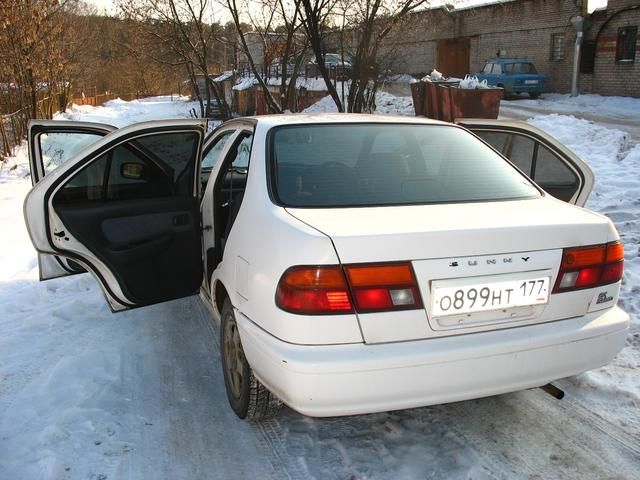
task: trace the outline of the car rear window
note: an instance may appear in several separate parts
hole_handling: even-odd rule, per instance
[[[323,125],[278,127],[271,136],[271,179],[273,196],[280,205],[296,207],[333,207],[397,205],[488,201],[528,198],[539,195],[538,190],[506,161],[485,144],[463,129],[453,126],[435,125],[385,124],[330,124]]]

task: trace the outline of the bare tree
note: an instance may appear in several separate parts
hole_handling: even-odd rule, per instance
[[[349,22],[352,31],[358,39],[353,60],[353,71],[348,98],[348,111],[353,112],[371,111],[374,107],[375,96],[381,75],[378,59],[380,48],[393,30],[405,18],[407,14],[419,7],[427,4],[428,0],[373,0],[368,2],[352,4],[350,9],[352,17]]]
[[[351,112],[371,111],[374,107],[375,94],[380,81],[379,58],[380,49],[390,34],[409,13],[421,6],[428,4],[428,0],[369,0],[362,2],[353,2],[345,0],[302,0],[304,11],[304,26],[320,71],[327,85],[328,90],[340,112],[347,110]],[[326,51],[328,42],[336,44],[342,55],[344,64],[346,50],[352,53],[348,98],[346,104],[331,83],[330,74],[325,65],[323,55]],[[330,22],[339,24],[338,28],[329,26]],[[342,70],[344,76],[346,69],[343,65]]]
[[[215,49],[221,45],[223,41],[219,36],[220,26],[215,20],[215,5],[213,0],[120,0],[119,7],[121,14],[144,27],[146,35],[152,38],[156,46],[161,46],[161,55],[156,54],[152,49],[138,50],[134,44],[129,46],[135,53],[145,55],[157,62],[169,65],[183,65],[200,98],[202,116],[206,116],[212,103],[212,94],[224,118],[230,118],[231,111],[218,84],[210,76],[210,60]],[[204,92],[197,91],[197,75],[203,75],[205,85]]]
[[[0,42],[3,46],[0,50],[0,76],[8,80],[7,84],[12,86],[17,95],[20,108],[28,109],[30,118],[36,118],[42,114],[39,110],[40,95],[46,92],[53,94],[60,82],[60,77],[66,66],[60,42],[56,41],[61,30],[60,19],[65,3],[54,0],[5,0],[0,11]]]
[[[233,19],[233,23],[236,29],[240,49],[246,58],[250,68],[263,93],[268,109],[270,113],[283,113],[283,106],[274,98],[265,81],[263,72],[258,69],[252,53],[247,42],[246,33],[241,17],[242,14],[248,12],[249,8],[246,3],[239,5],[237,0],[225,0],[226,7]],[[271,17],[260,30],[268,32],[272,25],[273,11]]]
[[[344,112],[344,106],[335,86],[331,81],[330,73],[326,66],[324,59],[325,47],[324,34],[327,29],[327,22],[329,18],[334,12],[336,5],[336,0],[301,0],[303,11],[303,23],[310,47],[315,57],[318,68],[323,78],[329,93],[334,101],[339,112]]]

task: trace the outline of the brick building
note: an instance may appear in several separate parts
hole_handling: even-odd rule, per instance
[[[593,13],[590,17],[590,25],[587,32],[585,46],[582,57],[580,81],[580,91],[597,93],[605,95],[616,95],[640,97],[640,0],[609,0],[607,8]]]
[[[444,6],[414,13],[408,16],[381,50],[381,61],[392,71],[420,75],[435,68],[449,76],[462,76],[467,73],[479,71],[488,57],[524,57],[533,62],[539,71],[549,77],[549,91],[570,92],[576,33],[570,22],[571,18],[578,15],[587,19],[585,34],[586,43],[583,53],[583,72],[580,76],[580,91],[614,95],[627,95],[640,97],[640,66],[636,60],[638,49],[636,42],[640,20],[640,0],[610,0],[607,9],[588,15],[586,0],[503,0],[497,3],[458,9]]]

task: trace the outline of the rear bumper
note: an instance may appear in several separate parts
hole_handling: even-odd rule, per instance
[[[278,340],[237,312],[237,320],[246,356],[260,380],[293,409],[310,416],[332,416],[368,413],[416,407],[470,399],[540,386],[557,379],[577,374],[609,363],[624,345],[629,323],[629,315],[616,307],[605,311],[596,312],[577,318],[537,325],[441,338],[373,345],[358,344],[318,346],[295,345]]]

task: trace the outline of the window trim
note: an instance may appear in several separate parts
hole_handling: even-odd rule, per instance
[[[616,63],[627,64],[635,62],[635,58],[637,53],[637,46],[638,26],[627,26],[623,27],[619,27],[616,40],[616,46],[615,59]],[[630,52],[625,52],[631,55],[628,57],[623,57],[624,53],[623,50],[622,37],[624,34],[624,32],[634,32],[631,36]]]
[[[566,37],[565,33],[551,33],[550,56],[550,61],[557,62],[566,60]],[[559,47],[556,44],[556,40],[561,40]]]

